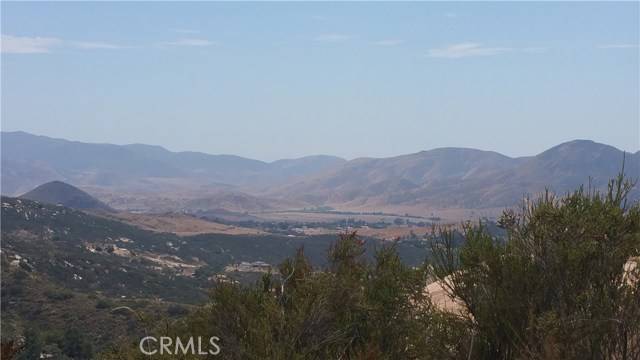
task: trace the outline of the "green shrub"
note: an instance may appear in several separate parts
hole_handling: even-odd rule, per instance
[[[461,300],[469,314],[468,327],[475,333],[474,354],[476,358],[517,359],[640,359],[640,281],[629,281],[630,275],[625,273],[625,264],[640,255],[640,206],[637,202],[629,206],[627,196],[633,184],[620,177],[610,183],[606,194],[580,189],[562,199],[548,192],[537,200],[526,205],[520,213],[506,211],[499,222],[508,234],[506,241],[492,237],[483,226],[466,228],[466,242],[460,249],[451,246],[452,233],[444,232],[443,241],[433,248],[437,259],[433,274],[443,282],[449,279],[451,294]]]
[[[172,317],[175,317],[187,315],[189,311],[188,310],[187,308],[181,305],[177,304],[172,304],[168,306],[167,310],[167,314]]]
[[[49,290],[45,292],[45,295],[48,299],[56,301],[60,301],[67,300],[73,297],[74,296],[72,292],[64,290]]]
[[[96,303],[95,307],[97,308],[95,309],[105,309],[113,307],[113,303],[109,300],[105,299],[99,299]]]

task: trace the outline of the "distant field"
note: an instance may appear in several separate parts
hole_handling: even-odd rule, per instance
[[[485,218],[494,219],[502,213],[505,207],[480,209],[448,208],[440,208],[434,209],[430,208],[401,206],[393,207],[388,206],[377,208],[348,208],[335,212],[319,212],[295,210],[288,210],[257,212],[249,212],[250,215],[267,221],[314,222],[329,222],[350,219],[360,220],[368,222],[392,222],[397,218],[405,220],[410,220],[414,222],[425,221],[434,221],[440,223],[457,223],[467,220],[476,220],[480,218]],[[406,214],[410,216],[402,215]]]
[[[414,221],[419,221],[425,219],[417,219],[414,217],[406,217],[401,215],[387,214],[368,214],[346,213],[322,212],[312,212],[293,210],[282,210],[284,211],[261,212],[250,212],[250,215],[257,217],[264,220],[273,221],[311,222],[330,222],[348,219],[360,220],[368,222],[393,222],[395,218],[410,219]]]
[[[231,225],[227,225],[200,219],[192,216],[180,214],[165,214],[159,215],[153,214],[142,214],[123,212],[115,213],[103,213],[99,215],[112,219],[119,220],[124,222],[150,231],[172,233],[181,236],[187,236],[211,233],[216,234],[239,235],[254,235],[267,234],[261,230]]]

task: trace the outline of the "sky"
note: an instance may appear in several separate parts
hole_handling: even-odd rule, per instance
[[[640,149],[639,3],[458,3],[178,3],[16,3],[2,2],[1,113],[2,131],[21,131],[79,141],[122,144],[137,143],[161,145],[172,151],[194,150],[215,154],[233,154],[267,161],[317,154],[329,154],[347,158],[395,156],[440,147],[467,147],[496,151],[511,156],[529,156],[571,139],[589,139],[634,152]]]

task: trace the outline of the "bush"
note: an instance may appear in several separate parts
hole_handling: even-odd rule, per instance
[[[604,194],[581,189],[561,199],[549,193],[524,208],[519,215],[507,210],[498,223],[507,231],[507,240],[493,238],[483,226],[466,229],[466,242],[459,250],[449,244],[453,234],[445,232],[443,239],[434,249],[437,259],[433,274],[443,283],[449,283],[448,291],[463,303],[470,316],[466,325],[475,333],[474,356],[480,358],[518,359],[522,358],[561,359],[640,359],[640,281],[629,281],[633,276],[625,272],[625,264],[640,256],[640,204],[627,205],[627,196],[633,185],[620,177],[610,183],[608,192]]]
[[[110,308],[114,305],[113,304],[110,300],[104,299],[99,299],[96,303],[95,307],[97,308],[95,309],[105,309]]]
[[[49,290],[45,292],[45,295],[48,299],[56,301],[68,300],[74,296],[72,292],[64,290]]]
[[[92,345],[88,338],[79,330],[77,328],[69,327],[66,330],[62,339],[61,348],[65,355],[77,360],[86,360],[93,359],[93,350]]]
[[[172,304],[168,306],[167,310],[167,314],[172,317],[174,317],[183,316],[188,314],[188,309],[181,305],[176,304]]]

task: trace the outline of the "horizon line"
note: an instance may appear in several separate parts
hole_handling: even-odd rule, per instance
[[[621,152],[633,155],[640,154],[640,148],[635,151],[629,151],[621,149],[616,146],[590,139],[575,138],[558,143],[544,150],[532,155],[516,156],[509,156],[498,151],[461,146],[444,146],[428,149],[424,149],[413,152],[389,156],[379,157],[364,156],[351,158],[324,153],[319,153],[295,157],[285,157],[269,161],[228,153],[213,153],[201,151],[189,150],[172,150],[162,145],[157,144],[135,143],[128,143],[120,144],[109,142],[91,142],[78,140],[74,140],[46,135],[32,133],[22,130],[14,130],[10,131],[4,130],[0,130],[0,134],[18,133],[36,137],[42,137],[54,140],[59,140],[90,145],[132,146],[140,145],[138,146],[158,147],[165,151],[176,154],[185,153],[189,153],[202,154],[210,156],[223,156],[236,157],[266,163],[268,164],[280,161],[293,160],[315,157],[331,157],[343,160],[347,162],[362,159],[387,159],[405,156],[415,155],[421,153],[447,149],[454,150],[469,150],[495,153],[511,159],[517,159],[537,156],[551,149],[561,145],[576,142],[588,142],[611,147]]]

